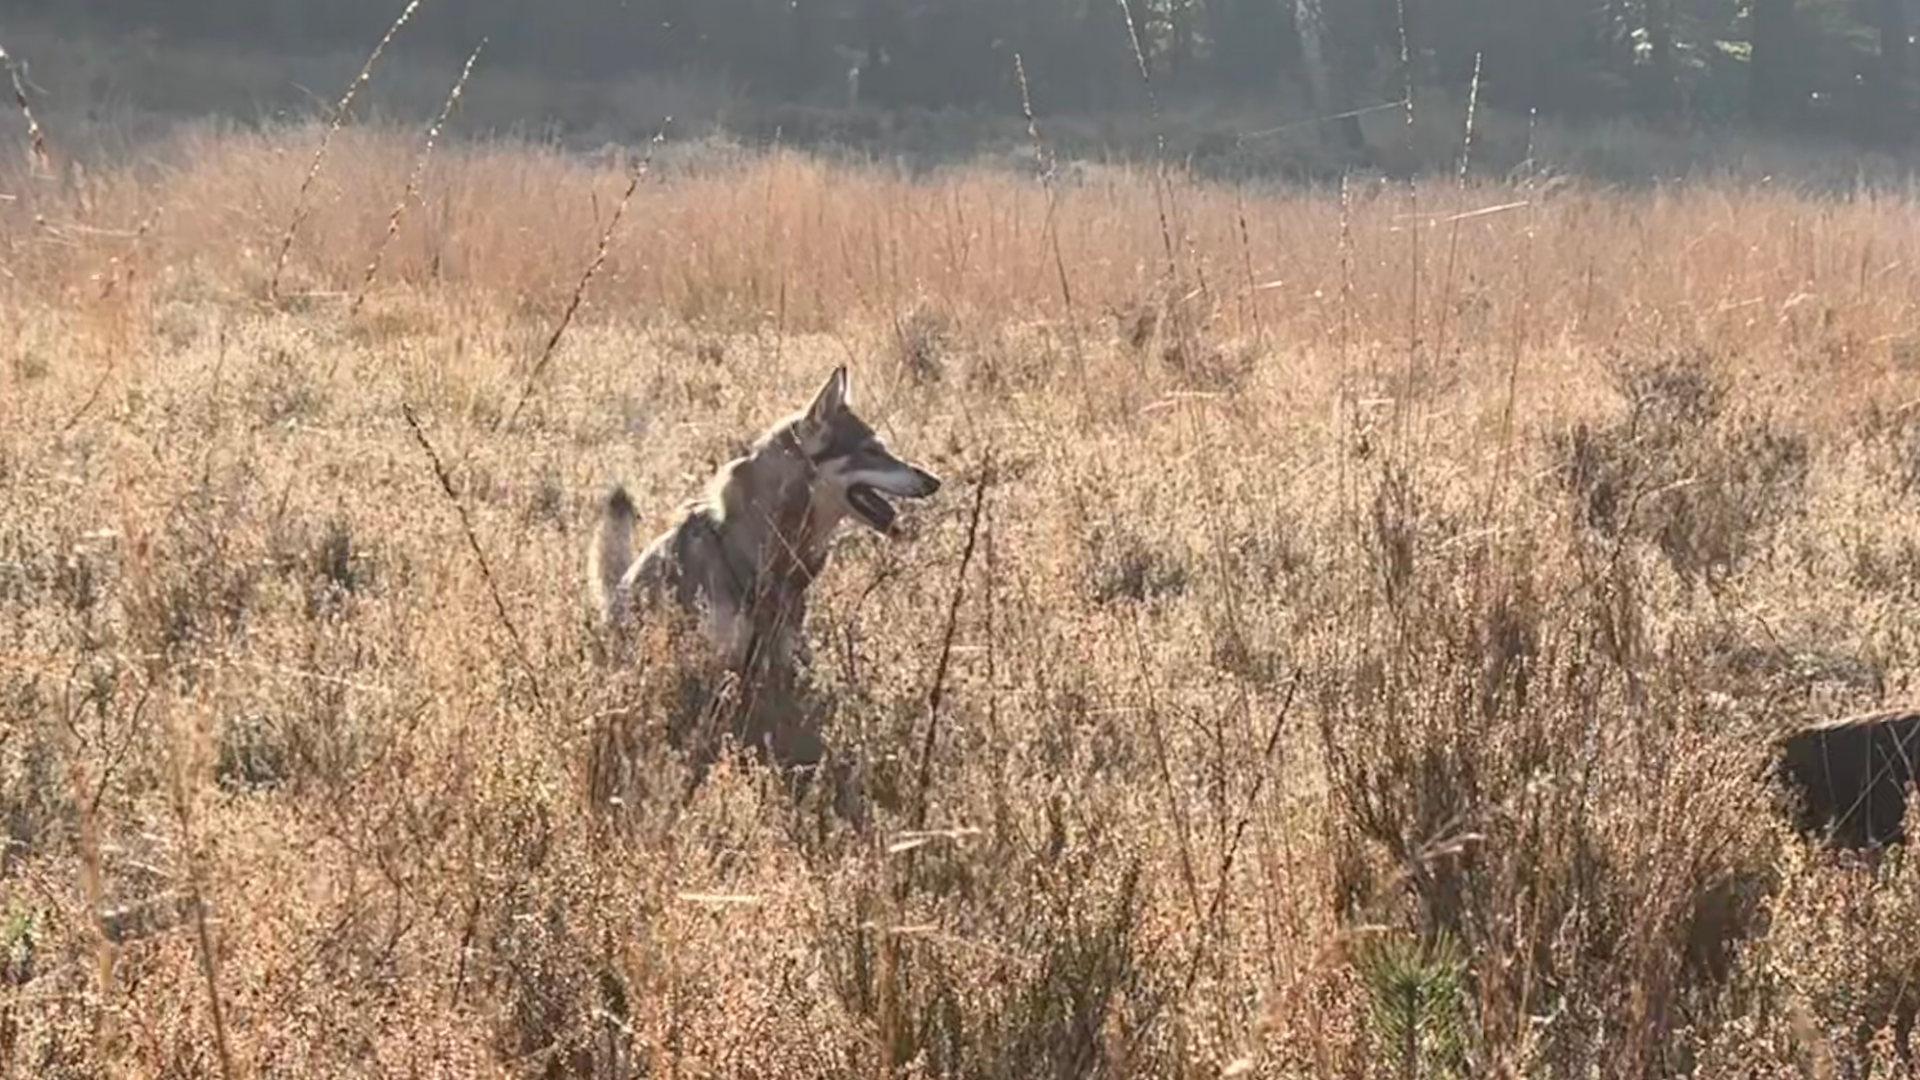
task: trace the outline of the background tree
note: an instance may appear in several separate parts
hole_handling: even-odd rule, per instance
[[[1876,111],[1883,134],[1894,139],[1911,130],[1913,117],[1913,98],[1911,82],[1912,18],[1906,0],[1867,0],[1867,15],[1875,29],[1879,63],[1874,93],[1879,105]]]
[[[1798,110],[1803,91],[1798,85],[1795,63],[1796,14],[1794,0],[1749,0],[1751,112],[1755,121],[1762,124],[1781,124],[1789,121]]]
[[[1892,144],[1913,133],[1916,109],[1910,40],[1920,0],[1129,0],[1161,91],[1172,104],[1220,103],[1246,111],[1330,115],[1399,98],[1402,11],[1419,86],[1462,95],[1478,55],[1484,62],[1483,98],[1491,105],[1588,119],[1630,115],[1682,124],[1745,121],[1778,129],[1845,130]],[[846,105],[849,68],[857,64],[862,105],[1014,111],[1011,54],[1022,53],[1038,103],[1052,111],[1137,108],[1138,90],[1117,0],[463,0],[426,6],[404,45],[461,57],[483,33],[494,40],[488,62],[581,80],[692,70],[728,78],[750,96],[828,106]],[[152,32],[174,40],[298,52],[364,49],[391,21],[403,0],[213,0],[161,5],[146,0],[9,0],[8,15],[39,16],[67,28]],[[1334,137],[1357,141],[1358,124],[1339,123]]]

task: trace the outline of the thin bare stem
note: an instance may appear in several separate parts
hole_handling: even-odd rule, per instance
[[[607,227],[600,237],[593,256],[584,270],[561,316],[531,368],[513,408],[494,429],[512,425],[521,413],[535,385],[550,363],[559,344],[583,303],[588,288],[607,258],[612,240],[639,185],[649,173],[654,153],[663,142],[673,118],[667,117],[648,145],[646,152],[630,171],[628,184],[616,206]]]
[[[440,136],[462,96],[474,67],[489,40],[483,37],[467,59],[439,114],[428,128],[421,152],[409,177],[403,194],[390,213],[386,230],[364,271],[361,284],[350,306],[350,314],[359,312],[382,265],[386,251],[399,232],[403,216],[408,206],[418,201],[428,166]]]
[[[1462,188],[1466,185],[1469,175],[1475,130],[1477,106],[1481,85],[1483,53],[1476,52],[1467,105],[1462,152],[1459,165],[1458,181]]]
[[[1518,372],[1531,326],[1533,307],[1532,275],[1535,243],[1538,230],[1538,209],[1530,178],[1526,183],[1529,197],[1528,217],[1523,244],[1518,256],[1522,297],[1515,314],[1510,339],[1505,395],[1500,428],[1499,457],[1489,491],[1484,516],[1489,528],[1507,484],[1512,466],[1514,427],[1516,413]]]
[[[981,477],[976,487],[965,544],[948,605],[948,612],[939,655],[927,700],[927,725],[920,752],[917,773],[916,797],[912,818],[914,830],[924,830],[927,818],[933,753],[936,744],[959,613],[964,596],[966,576],[974,556],[987,495],[993,483],[992,457],[990,453],[982,467]]]
[[[1453,309],[1453,289],[1459,252],[1461,228],[1468,215],[1457,213],[1450,216],[1448,249],[1437,313],[1438,324],[1436,329],[1434,355],[1442,361],[1446,357]],[[1474,71],[1467,104],[1462,149],[1458,168],[1457,183],[1463,191],[1468,181],[1481,72],[1481,53],[1476,53]],[[1421,225],[1417,220],[1410,224],[1416,231]]]
[[[459,496],[449,473],[410,404],[402,404],[402,413],[418,444],[423,451],[443,493],[456,511],[469,547],[475,558],[487,587],[498,619],[508,635],[515,649],[515,658],[528,676],[536,698],[544,705],[546,700],[539,674],[531,662],[524,640],[505,603],[490,562],[478,539],[471,515],[465,503]]]
[[[1273,137],[1303,128],[1318,127],[1340,120],[1355,119],[1382,112],[1404,109],[1407,104],[1405,100],[1395,100],[1357,108],[1333,114],[1315,116],[1262,129],[1237,133],[1236,140],[1243,143],[1249,140]]]
[[[203,885],[203,858],[193,837],[192,798],[188,784],[188,749],[185,736],[177,721],[172,726],[173,758],[171,772],[173,802],[187,869],[186,881],[193,925],[208,1002],[209,1016],[223,1080],[231,1080],[236,1075],[226,1024],[220,986],[218,953],[209,919]],[[163,709],[169,704],[163,694],[160,700]]]
[[[0,66],[7,70],[16,106],[24,118],[28,131],[29,151],[34,161],[44,170],[51,171],[52,163],[44,132],[33,113],[28,97],[25,64],[8,53],[4,46],[0,44]]]
[[[911,816],[912,828],[916,833],[925,829],[929,807],[933,755],[937,742],[946,684],[967,576],[976,548],[987,495],[994,478],[991,451],[983,463],[970,516],[965,544],[950,596],[940,651],[927,697],[927,722],[918,760],[915,798]],[[913,886],[918,849],[909,849],[894,891],[895,903],[904,903]]]
[[[1169,286],[1178,279],[1176,252],[1170,221],[1167,156],[1162,115],[1149,61],[1140,36],[1130,0],[1117,0],[1124,18],[1130,44],[1149,107],[1149,117],[1154,130],[1158,183],[1156,191],[1156,202],[1160,231],[1166,258],[1166,270]]]
[[[1059,196],[1057,168],[1057,156],[1043,138],[1037,119],[1023,57],[1015,52],[1014,63],[1028,135],[1042,169],[1041,179],[1046,200],[1043,239],[1048,248],[1066,322],[1072,330],[1070,337],[1074,363],[1079,376],[1075,381],[1081,389],[1083,404],[1087,401],[1086,352],[1079,331],[1073,292],[1061,247],[1058,224]]]
[[[1169,814],[1174,824],[1182,879],[1194,919],[1202,919],[1198,879],[1193,860],[1191,833],[1186,810],[1172,776],[1171,759],[1164,726],[1152,679],[1153,667],[1147,654],[1141,615],[1137,606],[1131,610],[1130,624],[1137,670],[1143,694],[1145,715],[1155,757],[1155,766]]]
[[[1236,859],[1269,777],[1278,770],[1269,767],[1277,750],[1300,680],[1296,673],[1275,716],[1261,752],[1260,767],[1255,770],[1254,784],[1225,844],[1217,874],[1214,892],[1190,953],[1181,996],[1190,992],[1200,969],[1200,962],[1209,941],[1211,929],[1219,920],[1229,888]]]
[[[105,908],[105,879],[100,852],[98,811],[101,794],[106,791],[109,776],[103,774],[97,782],[88,776],[83,757],[84,747],[75,718],[76,710],[73,694],[78,669],[67,677],[64,691],[63,728],[68,738],[66,753],[69,763],[69,779],[78,826],[77,848],[80,864],[80,882],[89,917],[87,923],[94,939],[94,988],[104,1001],[111,994],[116,956],[114,945],[103,920]]]
[[[1343,174],[1339,186],[1339,231],[1338,246],[1341,280],[1336,352],[1338,383],[1336,398],[1341,437],[1360,436],[1361,416],[1358,395],[1354,394],[1351,349],[1355,302],[1354,247],[1352,225],[1352,196],[1350,178]],[[1337,488],[1342,506],[1350,516],[1356,514],[1356,493],[1349,461],[1352,455],[1347,448],[1336,455]],[[1369,383],[1378,383],[1377,352],[1369,350]],[[1352,536],[1346,529],[1340,532],[1343,543]]]
[[[1021,52],[1015,52],[1013,56],[1016,77],[1021,97],[1021,104],[1029,138],[1033,145],[1037,159],[1042,168],[1042,183],[1048,190],[1052,190],[1057,164],[1055,157],[1041,136],[1032,102],[1029,81]]]
[[[1409,289],[1407,358],[1403,382],[1395,404],[1398,416],[1397,437],[1403,448],[1407,437],[1415,383],[1420,361],[1421,273],[1421,225],[1419,213],[1418,169],[1413,166],[1416,159],[1416,119],[1412,59],[1407,22],[1405,0],[1396,0],[1400,58],[1404,90],[1405,120],[1404,128],[1408,170]]]
[[[1536,149],[1536,141],[1538,117],[1538,107],[1530,107],[1529,112],[1525,153],[1523,159],[1523,167],[1526,171],[1526,175],[1531,178],[1535,170],[1534,162]]]
[[[1339,186],[1339,251],[1341,275],[1341,295],[1338,341],[1338,360],[1344,389],[1350,371],[1352,332],[1356,294],[1355,279],[1354,241],[1352,225],[1352,193],[1350,177],[1343,174]],[[1377,379],[1377,370],[1371,373]]]
[[[1410,152],[1414,147],[1414,127],[1416,118],[1412,56],[1406,4],[1405,0],[1396,0],[1397,30],[1403,89],[1403,100],[1405,107],[1407,146]]]
[[[1243,260],[1243,268],[1246,280],[1245,311],[1253,324],[1257,346],[1264,350],[1267,341],[1259,304],[1259,289],[1255,279],[1251,247],[1250,231],[1248,225],[1244,190],[1236,191],[1236,216]]]
[[[1057,159],[1042,137],[1032,102],[1028,78],[1021,55],[1015,52],[1014,63],[1027,130],[1042,171],[1041,179],[1046,196],[1046,216],[1043,226],[1043,234],[1049,243],[1063,306],[1069,320],[1073,315],[1073,297],[1059,242],[1056,221],[1057,217],[1058,195],[1056,184]]]
[[[294,242],[309,213],[309,196],[320,172],[333,139],[345,124],[354,100],[369,81],[376,66],[387,48],[399,32],[412,18],[424,0],[410,0],[377,44],[336,105],[333,116],[325,131],[296,196],[295,205],[287,227],[283,233],[267,288],[268,300],[278,300],[278,289]]]
[[[1212,927],[1220,920],[1238,854],[1270,776],[1276,772],[1273,763],[1300,680],[1297,673],[1292,679],[1265,741],[1253,787],[1223,849],[1214,890],[1204,914],[1199,910],[1196,890],[1194,898],[1197,937],[1188,953],[1182,989],[1176,1000],[1184,1000],[1193,992],[1210,939]],[[1151,1022],[1136,1026],[1126,1039],[1119,1060],[1129,1062],[1140,1039],[1154,1027]],[[1150,1007],[1150,1021],[1163,1006],[1163,1002],[1157,999]],[[1149,955],[1158,951],[1158,944],[1149,946]],[[1191,865],[1183,868],[1191,879]]]

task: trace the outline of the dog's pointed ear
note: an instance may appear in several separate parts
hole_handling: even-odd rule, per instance
[[[823,423],[851,407],[850,376],[846,367],[842,365],[837,367],[817,394],[807,411],[807,418],[814,423]]]

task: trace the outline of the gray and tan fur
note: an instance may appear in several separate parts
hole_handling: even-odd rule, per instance
[[[589,590],[595,610],[610,628],[625,629],[648,607],[670,598],[680,609],[700,616],[710,640],[728,665],[741,670],[751,664],[787,666],[801,653],[806,591],[825,566],[834,532],[849,518],[891,537],[898,515],[885,497],[918,498],[932,495],[940,486],[939,478],[894,456],[871,428],[853,412],[848,372],[837,368],[806,408],[774,425],[742,457],[723,466],[705,497],[688,505],[677,523],[650,543],[637,559],[633,556],[634,505],[618,486],[607,496],[589,558]]]

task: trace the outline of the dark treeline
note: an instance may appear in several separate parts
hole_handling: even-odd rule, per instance
[[[1920,0],[1161,0],[1130,0],[1141,43],[1163,94],[1273,102],[1324,115],[1397,99],[1404,84],[1403,39],[1416,84],[1463,89],[1483,56],[1482,98],[1493,105],[1571,117],[1631,116],[1652,121],[1745,121],[1770,127],[1816,127],[1893,140],[1913,131],[1912,36]],[[882,106],[1017,108],[1012,56],[1021,52],[1043,110],[1097,109],[1138,105],[1141,90],[1120,0],[427,0],[406,35],[407,47],[462,53],[484,34],[493,38],[492,61],[589,80],[686,69],[723,74],[757,97]],[[11,0],[14,6],[69,24],[300,52],[368,47],[392,20],[403,0],[206,0],[158,5],[149,0]]]

